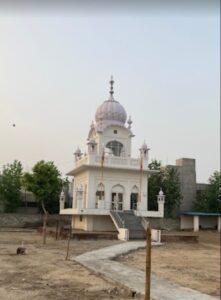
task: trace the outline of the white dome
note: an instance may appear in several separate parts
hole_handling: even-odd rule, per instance
[[[117,125],[124,126],[125,122],[126,122],[127,116],[126,112],[123,106],[117,101],[113,99],[109,99],[99,106],[96,112],[95,119],[98,127],[102,128],[103,129],[108,126],[113,125]]]

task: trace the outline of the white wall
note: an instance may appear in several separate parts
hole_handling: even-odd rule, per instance
[[[182,230],[189,229],[193,229],[193,216],[181,216],[180,219],[181,217],[180,228]]]
[[[80,216],[78,215],[76,215],[72,217],[72,226],[74,229],[78,229],[87,230],[87,218],[83,216],[82,217],[82,221],[80,220]]]
[[[131,135],[130,130],[126,129],[128,128],[118,126],[114,125],[116,126],[111,126],[106,128],[101,135],[100,133],[99,136],[97,140],[99,145],[98,146],[99,152],[100,154],[102,149],[103,143],[106,147],[106,145],[109,141],[113,141],[115,140],[121,142],[124,146],[124,153],[125,157],[127,157],[131,156]],[[114,134],[114,130],[117,130],[117,134]]]
[[[92,225],[93,231],[117,231],[117,230],[113,222],[110,217],[111,216],[90,216],[88,217],[93,219],[93,227]]]
[[[113,186],[121,184],[124,188],[123,209],[126,210],[130,210],[130,197],[132,190],[135,185],[140,189],[140,171],[113,170],[115,169],[104,169],[103,176],[103,183],[105,187],[105,208],[110,210],[111,204],[111,192]],[[97,169],[91,169],[89,172],[89,202],[88,206],[91,208],[95,208],[95,203],[96,193],[97,187],[101,181],[101,171]],[[141,201],[140,210],[147,210],[147,176],[145,173],[143,176]]]
[[[76,189],[80,187],[81,184],[83,188],[83,204],[82,202],[83,208],[87,208],[88,199],[89,191],[88,185],[89,177],[89,172],[87,171],[85,171],[80,173],[74,177],[73,197],[73,206],[71,207],[75,208],[77,207],[76,194]],[[86,187],[86,191],[85,189]]]
[[[113,222],[110,217],[111,216],[83,216],[81,217],[82,221],[80,221],[80,216],[78,215],[74,216],[73,215],[72,223],[72,227],[75,229],[81,229],[87,231],[117,231],[117,230]]]
[[[122,185],[124,189],[123,202],[123,210],[130,210],[130,198],[133,187],[136,185],[140,193],[140,169],[134,170],[109,169],[105,168],[103,174],[103,178],[102,182],[105,186],[105,208],[110,210],[111,204],[111,190],[113,186],[118,184]],[[84,171],[76,175],[75,175],[73,199],[73,208],[76,208],[76,188],[82,185],[83,187],[87,186],[86,199],[84,194],[83,198],[86,200],[83,206],[84,208],[93,209],[95,208],[96,196],[97,187],[101,181],[101,170],[94,168],[88,167],[87,171]],[[131,157],[131,141],[132,135],[130,130],[125,127],[115,125],[106,128],[102,133],[96,132],[93,129],[90,133],[90,136],[95,138],[98,144],[98,154],[101,154],[101,150],[104,145],[111,141],[116,140],[120,142],[124,145],[124,157]],[[141,196],[141,201],[138,205],[138,209],[142,211],[146,211],[148,206],[147,203],[147,173],[143,173]],[[114,130],[117,130],[117,134],[114,133]],[[139,157],[139,151],[138,154]]]

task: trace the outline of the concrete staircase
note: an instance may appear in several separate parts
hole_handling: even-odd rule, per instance
[[[120,225],[120,227],[123,227],[129,230],[129,239],[144,239],[145,237],[145,231],[142,225],[142,218],[135,215],[133,211],[112,211],[112,218],[116,219],[115,220],[115,224]]]

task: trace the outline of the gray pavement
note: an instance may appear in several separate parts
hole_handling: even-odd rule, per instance
[[[139,269],[133,268],[112,260],[114,258],[120,255],[145,247],[145,242],[141,241],[131,241],[120,244],[85,253],[76,257],[70,258],[73,260],[101,275],[106,278],[124,286],[139,294],[144,294],[145,277],[145,273]],[[151,298],[154,300],[207,300],[218,299],[205,294],[204,294],[192,289],[183,287],[156,276],[152,274],[151,283]],[[156,243],[153,245],[160,245]]]

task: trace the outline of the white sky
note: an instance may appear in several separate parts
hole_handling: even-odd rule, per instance
[[[21,160],[25,170],[30,170],[34,163],[41,159],[54,161],[63,174],[73,168],[74,159],[73,152],[78,145],[84,150],[91,121],[94,117],[96,109],[108,96],[110,74],[114,74],[115,84],[115,97],[124,107],[133,120],[132,130],[136,136],[133,140],[133,155],[137,156],[139,147],[145,138],[151,149],[150,156],[169,164],[174,164],[176,159],[182,157],[196,158],[198,181],[205,182],[213,171],[219,167],[219,13],[201,14],[152,14],[138,13],[117,14],[111,13],[107,15],[60,13],[54,14],[40,13],[36,14],[2,13],[0,19],[0,166],[16,159]],[[16,127],[11,127],[14,122]]]

